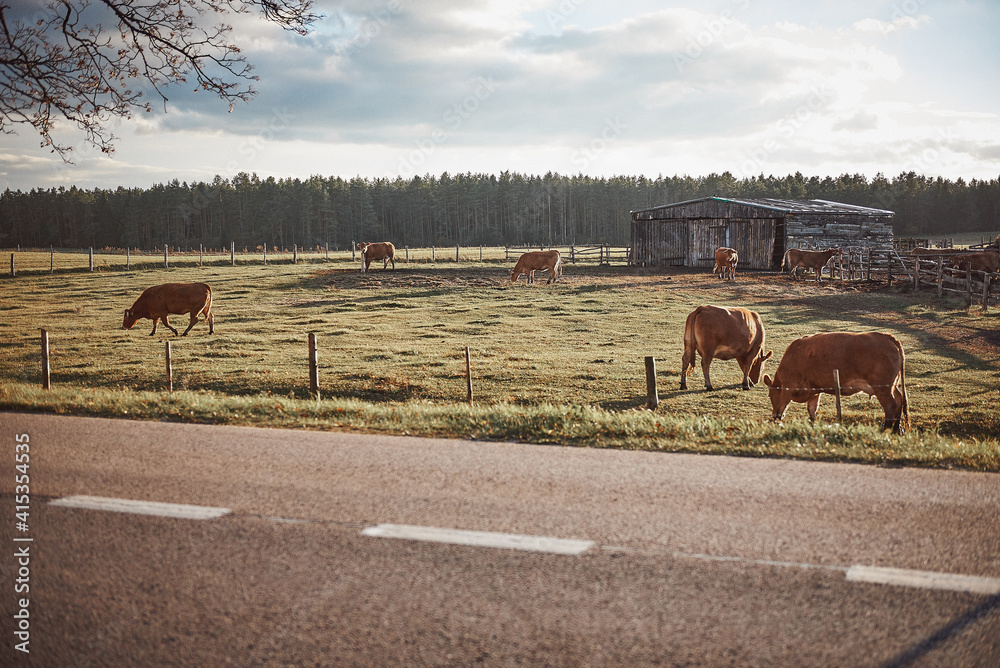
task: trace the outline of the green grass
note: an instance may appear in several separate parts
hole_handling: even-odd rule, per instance
[[[453,248],[448,262],[397,262],[397,270],[362,274],[348,256],[325,262],[196,266],[50,274],[46,271],[0,278],[0,408],[68,414],[442,436],[588,446],[1000,470],[1000,315],[935,296],[832,282],[791,282],[787,276],[740,274],[738,282],[723,284],[701,271],[566,266],[563,282],[508,285],[505,264],[496,259],[455,263]],[[742,392],[736,362],[712,364],[713,392],[704,392],[699,366],[685,392],[678,390],[684,319],[702,302],[746,306],[761,313],[776,362],[792,339],[819,331],[888,331],[901,340],[907,355],[907,379],[914,430],[901,438],[880,434],[881,407],[866,396],[845,397],[843,425],[832,425],[833,397],[823,397],[818,423],[808,424],[802,404],[792,404],[785,424],[772,424],[766,387]],[[146,286],[171,281],[206,281],[214,287],[215,336],[199,323],[186,338],[176,338],[163,326],[150,338],[151,321],[141,321],[132,332],[121,330],[122,313]],[[318,337],[322,402],[308,398],[307,336],[311,331]],[[50,332],[53,390],[40,390],[39,328]],[[657,358],[660,408],[647,412],[643,357]],[[175,393],[165,393],[164,343],[172,340]],[[465,347],[471,347],[475,407],[466,406]]]

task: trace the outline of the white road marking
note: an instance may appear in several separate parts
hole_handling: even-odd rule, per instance
[[[912,570],[874,567],[855,565],[848,570],[846,577],[847,581],[874,583],[910,587],[936,589],[990,595],[1000,594],[1000,578],[994,578]]]
[[[132,500],[78,495],[53,500],[49,504],[57,506],[149,515],[186,519],[205,520],[218,518],[231,512],[230,508],[224,508]]]
[[[445,543],[459,545],[510,549],[568,555],[579,555],[595,546],[594,541],[563,539],[540,536],[532,536],[418,526],[387,524],[382,524],[366,528],[360,533],[367,536]]]
[[[746,563],[779,567],[812,568],[845,571],[846,581],[943,590],[986,595],[1000,595],[1000,578],[985,577],[936,572],[855,565],[846,569],[842,567],[691,553],[674,553],[673,557]],[[443,543],[467,546],[486,547],[568,555],[579,555],[597,546],[594,541],[407,525],[381,524],[362,529],[361,534],[366,536]],[[229,508],[213,507],[77,495],[51,500],[50,505],[187,519],[203,520],[214,519],[233,512]],[[290,523],[307,523],[308,520],[279,517],[262,517],[266,520]],[[602,545],[601,550],[627,553],[635,551],[628,548]]]

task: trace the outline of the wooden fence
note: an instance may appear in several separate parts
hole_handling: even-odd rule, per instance
[[[600,244],[596,245],[588,245],[520,247],[505,247],[505,261],[516,261],[525,252],[536,250],[559,250],[563,263],[594,262],[600,265],[610,265],[614,262],[628,265],[631,249],[627,247],[615,247],[608,244]]]

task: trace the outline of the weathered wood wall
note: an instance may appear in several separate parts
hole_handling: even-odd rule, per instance
[[[633,212],[632,232],[633,262],[638,265],[713,267],[715,249],[723,246],[735,249],[740,255],[739,267],[749,269],[777,270],[787,248],[857,247],[886,250],[893,248],[892,214],[843,205],[846,211],[833,210],[836,205],[788,202],[793,211],[769,204],[757,204],[711,198]],[[811,208],[829,210],[807,211]]]

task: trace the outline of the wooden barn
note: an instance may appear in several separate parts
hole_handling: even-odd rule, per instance
[[[778,270],[787,248],[822,249],[832,247],[860,247],[891,251],[893,239],[892,223],[894,212],[821,200],[739,199],[709,197],[631,212],[631,264],[643,266],[666,266],[713,267],[716,247],[731,247],[739,253],[741,269]]]

